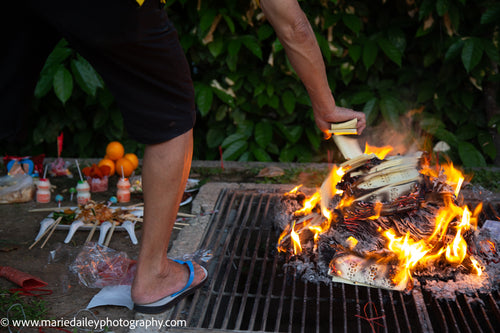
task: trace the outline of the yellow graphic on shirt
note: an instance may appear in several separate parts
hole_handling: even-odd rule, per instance
[[[142,6],[145,0],[136,0],[136,2],[140,5],[138,6]],[[160,0],[161,3],[165,3],[165,0]]]

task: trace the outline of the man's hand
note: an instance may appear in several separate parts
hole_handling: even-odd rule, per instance
[[[334,111],[326,112],[322,112],[314,110],[316,125],[317,123],[318,128],[324,132],[330,129],[330,124],[335,123],[344,122],[355,118],[358,120],[357,125],[357,131],[358,135],[362,133],[366,126],[366,119],[364,113],[355,111],[351,109],[335,106]]]
[[[311,100],[317,126],[323,131],[330,130],[330,123],[350,120],[354,118],[358,118],[358,131],[360,135],[366,125],[365,117],[363,113],[344,108],[336,107],[335,102],[328,83],[324,61],[313,30],[306,16],[296,0],[260,0],[261,7],[266,17],[273,27],[286,52],[287,56],[296,72],[305,86]]]

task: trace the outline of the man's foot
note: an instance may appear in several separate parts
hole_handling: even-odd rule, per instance
[[[135,304],[134,308],[139,312],[150,313],[157,313],[162,312],[174,305],[184,297],[193,292],[198,288],[206,281],[208,274],[206,269],[194,262],[189,262],[173,261],[168,259],[166,267],[162,269],[156,274],[153,272],[140,275],[139,267],[132,288],[132,298]]]

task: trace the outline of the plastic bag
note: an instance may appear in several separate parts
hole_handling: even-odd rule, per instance
[[[34,185],[33,179],[30,175],[25,175],[13,176],[7,175],[0,178],[0,203],[18,203],[27,202],[33,200],[35,190]]]
[[[70,271],[77,274],[81,283],[87,287],[92,288],[102,288],[106,286],[123,285],[131,285],[135,274],[136,265],[134,260],[129,259],[127,254],[122,251],[117,251],[107,247],[101,246],[96,243],[89,243],[84,246],[72,265],[70,267]]]

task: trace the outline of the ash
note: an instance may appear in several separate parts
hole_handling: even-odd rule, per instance
[[[301,229],[298,233],[303,250],[294,256],[291,237],[285,235],[278,246],[285,262],[284,268],[288,272],[293,272],[305,282],[332,284],[332,263],[335,259],[350,255],[359,258],[363,258],[365,267],[375,263],[387,266],[388,275],[386,280],[390,280],[391,267],[396,267],[398,260],[392,252],[387,249],[388,240],[381,231],[392,229],[401,236],[407,233],[415,240],[425,239],[434,232],[436,215],[445,200],[455,200],[452,189],[442,179],[422,176],[406,192],[391,200],[385,197],[379,218],[373,219],[368,218],[374,215],[376,208],[373,202],[361,200],[345,208],[334,210],[335,217],[329,229],[319,234],[319,238],[315,243],[313,232],[300,226],[307,222],[317,226],[321,216],[320,208],[316,207],[308,216],[295,216],[293,212],[302,208],[305,195],[301,193],[284,195],[279,204],[274,207],[274,225],[280,232]],[[454,266],[446,263],[444,259],[427,266],[417,266],[405,291],[417,286],[430,292],[437,298],[454,300],[459,292],[473,296],[479,293],[486,293],[499,289],[500,273],[500,257],[498,251],[500,247],[500,221],[494,228],[482,228],[475,231],[469,230],[464,233],[463,237],[467,244],[469,254],[474,256],[482,269],[482,275],[471,274],[473,265],[468,256],[460,265]],[[347,175],[337,187],[350,195],[360,195],[366,197],[366,193],[353,187],[362,180]],[[450,243],[454,235],[453,231],[460,222],[453,220],[448,230],[442,242]],[[336,207],[340,199],[336,195],[330,203],[330,207]],[[354,246],[347,241],[351,236],[359,242]],[[370,161],[369,166],[377,165],[377,161]],[[382,287],[379,285],[370,285],[374,287]],[[479,221],[481,226],[484,222]]]

